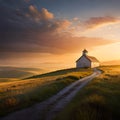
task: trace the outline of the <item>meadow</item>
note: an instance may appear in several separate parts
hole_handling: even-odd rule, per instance
[[[74,99],[67,105],[61,113],[59,113],[55,120],[119,120],[120,118],[120,66],[103,66],[98,68],[104,72],[100,75],[100,76],[94,79],[85,87],[82,90],[78,92]]]
[[[18,67],[4,66],[0,66],[0,83],[5,82],[9,82],[18,81],[22,79],[23,78],[34,75],[40,73],[38,74],[43,73],[47,71],[39,68],[28,68]]]
[[[39,75],[35,75],[31,77],[23,79],[16,80],[4,81],[0,83],[0,116],[3,116],[15,111],[21,109],[28,107],[36,103],[43,101],[52,96],[68,85],[77,80],[84,77],[89,75],[92,74],[93,70],[91,69],[80,69],[72,68],[70,69],[66,69],[52,72],[44,74]]]

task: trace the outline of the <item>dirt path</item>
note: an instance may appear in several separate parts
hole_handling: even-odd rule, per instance
[[[26,119],[31,120],[53,120],[53,119],[59,111],[60,112],[65,106],[65,105],[69,103],[79,90],[84,87],[87,83],[91,81],[92,79],[101,74],[101,72],[100,71],[96,69],[94,73],[91,75],[81,79],[75,82],[68,86],[52,97],[45,101],[41,103],[35,105],[29,108],[19,111],[13,113],[5,117],[0,119],[1,120],[28,120]]]

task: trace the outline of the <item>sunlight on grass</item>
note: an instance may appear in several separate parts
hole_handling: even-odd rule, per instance
[[[118,120],[120,117],[120,95],[120,66],[105,66],[98,68],[101,69],[103,72],[103,74],[96,78],[91,82],[84,88],[80,91],[72,101],[72,102],[68,104],[62,112],[57,116],[55,120]]]
[[[40,102],[50,97],[55,94],[62,89],[73,82],[79,79],[88,75],[92,74],[92,70],[90,69],[80,69],[72,68],[74,69],[62,70],[53,72],[41,75],[35,76],[30,79],[26,79],[17,81],[7,82],[2,82],[0,85],[0,115],[4,115],[8,113],[22,108],[27,107],[38,102]]]

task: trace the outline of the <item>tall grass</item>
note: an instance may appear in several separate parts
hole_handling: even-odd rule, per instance
[[[120,118],[120,66],[103,66],[105,67],[100,67],[101,70],[105,72],[104,73],[98,77],[96,78],[84,88],[80,91],[72,101],[72,102],[68,104],[64,110],[56,117],[56,120],[119,120]]]
[[[45,74],[47,75],[45,76],[44,74],[43,77],[38,78],[38,77],[30,79],[23,80],[12,82],[5,82],[0,84],[0,116],[2,116],[19,109],[21,109],[42,101],[50,97],[55,94],[62,89],[73,82],[81,78],[91,74],[92,72],[92,70],[90,69],[77,69],[73,68],[75,69],[63,70],[63,71],[61,70],[59,74],[59,71],[53,72],[51,76],[50,76],[51,73]],[[55,73],[57,72],[57,74]]]
[[[69,68],[71,69],[67,69],[59,70],[51,72],[38,75],[35,75],[31,77],[26,78],[26,79],[35,78],[40,78],[52,76],[65,75],[66,74],[80,72],[86,72],[86,70],[91,70],[86,68],[87,69],[83,68],[79,69],[81,68]]]

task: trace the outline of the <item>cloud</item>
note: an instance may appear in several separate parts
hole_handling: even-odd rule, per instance
[[[38,22],[39,21],[43,21],[41,20],[45,21],[50,20],[54,18],[54,14],[50,12],[45,8],[42,8],[40,12],[35,6],[31,5],[29,7],[29,13],[26,14],[26,16]]]
[[[119,19],[111,16],[107,16],[103,17],[92,17],[88,20],[84,22],[84,24],[87,29],[91,29],[104,25],[115,23],[120,21]]]
[[[6,55],[10,56],[11,53],[41,53],[60,54],[77,52],[83,49],[84,48],[92,48],[96,46],[112,43],[113,41],[101,39],[102,38],[91,38],[83,36],[79,37],[72,36],[69,32],[71,29],[72,23],[70,20],[66,19],[56,19],[55,15],[51,12],[45,8],[43,8],[40,10],[34,5],[30,5],[27,3],[25,4],[25,8],[21,7],[17,8],[17,2],[15,8],[7,5],[1,7],[2,14],[0,17],[0,45],[0,50],[4,56]],[[96,21],[91,19],[87,21],[88,24],[88,21],[93,27],[94,23],[96,25],[103,23],[101,22],[89,22],[91,21]],[[105,20],[108,21],[108,20],[109,19]],[[21,5],[23,4],[22,2]]]
[[[69,29],[69,27],[72,23],[68,20],[64,19],[66,20],[57,20],[53,21],[51,25],[49,27],[53,28],[54,30],[63,31],[61,30],[66,30],[68,27]]]
[[[89,48],[89,49],[94,47],[97,46],[108,44],[114,42],[112,41],[99,38],[80,37],[71,36],[69,33],[65,33],[45,32],[38,31],[34,32],[29,32],[29,31],[25,33],[12,33],[7,35],[7,37],[4,36],[4,41],[1,41],[0,47],[0,51],[5,52],[11,52],[26,53],[24,52],[33,53],[43,53],[58,54],[71,53],[78,52],[84,48]],[[11,39],[8,39],[9,38]]]
[[[73,20],[74,21],[78,21],[80,19],[78,17],[74,17]]]
[[[19,27],[18,30],[21,27],[25,29],[30,29],[28,30],[34,31],[39,30],[40,33],[40,31],[43,32],[49,32],[58,31],[56,32],[60,31],[59,32],[64,30],[64,31],[68,29],[68,27],[72,24],[69,20],[65,19],[56,19],[53,13],[49,11],[45,8],[42,8],[40,12],[35,6],[31,5],[29,6],[27,11],[24,11],[24,12],[19,9],[15,10],[15,14],[17,15],[13,17],[15,18],[16,16],[16,19],[12,19],[13,22],[19,24],[18,27]]]

